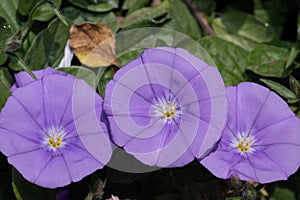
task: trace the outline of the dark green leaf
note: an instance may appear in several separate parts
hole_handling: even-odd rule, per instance
[[[5,104],[7,99],[10,95],[10,90],[12,83],[12,78],[9,73],[7,69],[3,67],[0,67],[0,111]]]
[[[255,47],[260,43],[264,42],[268,42],[272,41],[275,37],[275,35],[270,27],[266,26],[267,25],[256,18],[252,15],[242,12],[234,10],[229,10],[222,14],[221,18],[215,18],[212,23],[213,28],[217,35],[220,37],[237,45],[248,51],[252,50]]]
[[[143,21],[147,20],[148,21],[155,21],[155,18],[159,17],[168,13],[169,9],[169,2],[166,1],[161,4],[157,6],[153,7],[148,7],[137,10],[124,18],[121,22],[120,24],[120,28],[124,28],[140,22]]]
[[[291,190],[283,188],[278,187],[277,186],[271,196],[270,200],[284,200],[282,199],[291,200],[296,200],[295,195]]]
[[[298,96],[300,96],[300,82],[292,76],[290,76],[289,79],[289,84],[292,91]]]
[[[199,9],[200,10],[206,14],[209,15],[213,13],[216,7],[216,3],[215,0],[195,0],[195,2],[197,6]]]
[[[127,14],[129,14],[138,9],[141,8],[146,5],[150,3],[152,1],[150,0],[125,0],[124,5],[123,3],[122,9],[127,10],[128,10]]]
[[[295,98],[297,99],[289,99],[286,101],[290,104],[294,104],[300,101],[300,98]]]
[[[6,46],[6,42],[8,38],[12,35],[12,31],[9,27],[9,26],[4,19],[0,17],[0,52],[4,51],[4,50]],[[0,53],[0,65],[1,65],[6,61],[7,57],[6,55],[1,55]]]
[[[255,6],[254,11],[254,15],[263,22],[266,26],[270,27],[270,28],[274,34],[275,38],[276,39],[280,39],[284,27],[284,23],[287,17],[287,6],[286,2],[278,0],[269,1],[259,0],[255,0],[254,3]]]
[[[21,69],[25,71],[35,80],[37,80],[36,76],[35,75],[32,71],[30,67],[23,61],[25,60],[23,60],[15,54],[11,52],[7,52],[7,54],[12,61],[15,62],[16,66],[20,67]]]
[[[96,12],[103,12],[111,10],[115,8],[118,8],[118,0],[97,0],[93,1],[83,0],[67,0],[71,3],[75,5],[84,9],[85,9]]]
[[[169,28],[189,36],[195,40],[199,40],[200,39],[202,35],[199,27],[197,22],[187,7],[182,1],[176,0],[172,0],[170,3],[170,10],[169,17],[171,20],[164,25],[165,28]]]
[[[247,69],[252,71],[259,75],[266,76],[278,77],[282,77],[287,76],[283,73],[285,73],[285,65],[288,59],[288,57],[289,53],[287,49],[265,44],[261,44],[254,48],[250,53],[248,60],[248,65]]]
[[[116,47],[117,57],[122,66],[135,58],[140,55],[141,51],[147,48],[151,48],[163,45],[163,46],[176,47],[184,48],[209,64],[215,66],[215,64],[210,56],[200,44],[191,38],[184,34],[179,32],[168,29],[159,28],[151,27],[145,27],[143,28],[138,28],[121,32],[116,35]]]
[[[293,47],[292,47],[289,53],[288,59],[286,63],[285,68],[288,68],[293,62],[297,56],[299,52],[300,51],[295,49],[297,48]]]
[[[54,9],[47,3],[46,2],[40,6],[33,12],[32,16],[32,20],[45,21],[47,21],[54,17],[55,15]],[[19,3],[18,10],[20,14],[25,15],[29,15],[29,14],[34,6],[44,0],[25,0],[27,1],[20,0]],[[62,0],[51,0],[56,7],[58,8],[61,6]]]
[[[87,68],[82,67],[78,66],[70,66],[72,67],[67,67],[57,68],[57,70],[63,71],[63,72],[74,75],[76,78],[85,80],[91,87],[95,88],[97,79],[96,74],[92,71]]]
[[[101,23],[105,24],[114,32],[116,32],[117,28],[117,19],[114,13],[113,12],[103,13],[92,13],[72,7],[66,7],[65,9],[64,7],[63,13],[65,16],[71,19],[72,19],[74,24],[81,24],[85,22],[97,23]]]
[[[101,96],[104,97],[105,95],[106,84],[111,80],[113,79],[114,71],[113,69],[108,67],[103,73],[101,76],[101,77],[98,84],[98,90]]]
[[[12,176],[12,181],[13,181],[23,200],[56,200],[56,191],[52,189],[43,188],[31,183],[25,179],[24,178],[16,169],[13,169]]]
[[[267,85],[273,90],[277,92],[279,94],[285,98],[290,99],[296,99],[297,97],[295,93],[294,93],[284,86],[276,82],[270,80],[264,79],[259,79]]]
[[[247,52],[238,46],[235,45],[220,38],[216,37],[206,37],[201,40],[200,43],[208,52],[213,59],[221,74],[225,83],[227,86],[232,85],[236,85],[241,82],[245,80],[244,75],[244,71],[247,64]]]
[[[25,57],[25,62],[33,69],[40,69],[44,68],[48,66],[57,67],[61,60],[63,56],[64,49],[69,35],[69,27],[65,26],[59,19],[54,19],[49,25],[46,29],[39,33],[33,42],[27,53]]]
[[[0,0],[0,16],[4,18],[9,25],[13,32],[16,32],[19,28],[18,20],[16,16],[18,15],[16,15],[18,4],[18,0]]]

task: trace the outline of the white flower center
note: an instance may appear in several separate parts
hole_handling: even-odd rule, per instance
[[[243,134],[238,133],[237,135],[238,136],[234,138],[232,143],[231,146],[237,149],[240,153],[244,155],[246,153],[250,153],[254,151],[255,150],[252,146],[255,140],[254,137],[250,136],[251,135],[246,136],[246,134],[242,133]]]
[[[173,118],[177,116],[181,113],[180,110],[179,105],[178,107],[177,102],[173,102],[165,100],[159,100],[158,103],[156,103],[154,107],[154,111],[155,115],[162,118],[164,122],[168,122],[172,121]]]
[[[48,131],[48,135],[45,138],[43,143],[49,147],[50,149],[55,151],[56,150],[61,147],[65,145],[64,136],[65,136],[65,132],[63,130],[51,129]]]

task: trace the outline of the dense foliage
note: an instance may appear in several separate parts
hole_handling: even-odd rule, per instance
[[[44,69],[48,66],[57,68],[66,53],[65,48],[70,37],[70,25],[79,25],[85,22],[105,24],[116,37],[116,41],[108,45],[116,50],[116,54],[102,54],[99,59],[111,56],[113,65],[97,68],[86,67],[78,56],[73,58],[70,66],[60,66],[59,70],[75,75],[90,84],[101,96],[105,96],[105,86],[118,69],[139,56],[143,49],[160,46],[184,47],[210,64],[218,67],[226,86],[235,86],[244,81],[254,82],[269,88],[281,96],[288,104],[293,112],[300,118],[300,84],[299,27],[298,20],[300,4],[297,0],[229,0],[225,1],[217,0],[105,0],[0,0],[0,79],[0,109],[2,109],[11,93],[10,88],[15,82],[14,73],[25,71],[32,75],[32,70]],[[264,185],[251,182],[240,181],[236,177],[226,180],[216,178],[196,160],[183,167],[158,169],[148,173],[130,173],[119,171],[108,166],[86,177],[80,181],[59,189],[46,189],[30,183],[13,167],[7,162],[7,158],[1,153],[0,158],[0,199],[36,200],[45,199],[55,199],[67,191],[70,199],[110,199],[112,194],[122,199],[155,199],[159,200],[178,199],[269,199],[276,200],[287,199],[291,200],[300,199],[300,174],[299,170],[286,181],[280,181]],[[116,149],[113,156],[118,156],[120,150]],[[294,157],[300,157],[299,152],[294,152]],[[209,23],[205,27],[202,20]],[[156,27],[149,30],[144,27]],[[206,29],[210,27],[211,33]],[[134,159],[128,155],[128,159]]]

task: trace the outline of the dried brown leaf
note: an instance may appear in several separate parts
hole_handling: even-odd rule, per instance
[[[112,32],[109,27],[104,24],[98,24],[85,23],[78,25],[72,25],[70,30],[70,34],[69,43],[71,48],[73,49],[74,53],[81,63],[90,67],[103,67],[107,66],[112,65],[120,66],[119,62],[116,60],[115,47],[115,40]]]

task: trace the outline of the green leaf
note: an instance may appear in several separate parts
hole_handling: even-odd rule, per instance
[[[108,67],[103,73],[99,81],[98,86],[98,90],[101,96],[104,97],[105,95],[106,84],[111,80],[113,79],[114,72],[113,69],[112,69]]]
[[[215,0],[195,0],[195,2],[196,4],[199,9],[200,10],[206,14],[208,15],[212,14],[215,10],[216,8],[216,4]]]
[[[220,38],[216,37],[206,37],[200,40],[200,44],[205,48],[213,59],[221,74],[225,83],[227,86],[232,85],[236,85],[241,82],[245,81],[244,74],[245,67],[247,66],[247,52],[240,47],[235,45]]]
[[[57,68],[57,70],[62,71],[66,73],[74,75],[76,78],[85,80],[93,89],[94,87],[95,89],[96,85],[97,78],[95,73],[87,68],[78,66],[70,66],[72,67],[67,67]]]
[[[259,79],[263,82],[273,90],[277,92],[277,93],[285,98],[290,99],[296,99],[297,97],[295,93],[294,93],[284,86],[276,82],[270,80],[264,79]]]
[[[123,3],[122,9],[127,10],[128,10],[127,14],[129,14],[136,10],[137,10],[150,3],[152,1],[150,0],[125,0],[124,5]]]
[[[32,20],[44,21],[48,21],[49,20],[55,16],[55,12],[53,8],[47,3],[46,2],[40,6],[34,11],[32,16]],[[23,1],[25,0],[20,0],[19,3],[18,10],[21,15],[29,15],[30,12],[33,7],[40,2],[44,0],[29,0]],[[61,6],[62,0],[51,0],[56,7],[58,8]]]
[[[300,82],[292,76],[290,76],[289,79],[289,84],[292,91],[298,96],[300,96]]]
[[[21,198],[24,200],[56,200],[56,191],[52,189],[49,189],[43,188],[31,183],[25,179],[24,178],[17,170],[13,168],[12,175],[12,180],[20,194]]]
[[[293,47],[292,47],[289,53],[288,59],[286,63],[285,68],[288,68],[293,62],[297,56],[299,52],[300,51],[295,49],[297,48]]]
[[[20,194],[20,193],[17,188],[15,184],[12,182],[12,185],[15,196],[17,200],[23,200]]]
[[[64,54],[64,49],[69,36],[69,27],[66,26],[57,18],[51,22],[47,28],[38,34],[25,56],[25,61],[33,70],[40,69],[44,68],[48,66],[57,67]]]
[[[254,48],[250,53],[248,60],[248,65],[247,69],[252,71],[259,75],[273,77],[285,77],[285,63],[286,63],[288,59],[289,53],[287,49],[274,46],[265,44],[261,44]]]
[[[285,2],[278,0],[268,1],[258,0],[254,0],[254,15],[262,22],[271,29],[274,34],[274,38],[276,39],[280,39],[284,26],[285,21],[287,17],[287,11],[288,13],[287,5]]]
[[[7,99],[7,98],[11,95],[10,90],[12,83],[12,78],[9,73],[7,69],[3,67],[0,67],[0,111],[5,104]]]
[[[140,55],[140,54],[144,49],[156,47],[161,46],[178,47],[183,48],[187,50],[191,53],[203,60],[210,65],[215,66],[215,63],[205,49],[197,42],[191,38],[184,34],[173,30],[169,29],[150,27],[142,27],[144,28],[139,28],[123,31],[119,33],[115,36],[116,42],[116,52],[118,60],[122,66]]]
[[[12,30],[12,32],[16,32],[19,28],[20,27],[18,23],[17,15],[18,0],[0,0],[0,16],[4,18],[9,25]]]
[[[254,48],[260,43],[269,42],[276,38],[274,33],[272,29],[264,23],[252,15],[240,11],[232,10],[228,10],[219,18],[215,18],[212,23],[212,26],[217,35],[218,36],[239,46],[248,51],[250,51]]]
[[[6,19],[4,19],[0,17],[0,52],[4,51],[4,50],[6,46],[6,42],[8,39],[12,34],[12,32],[5,20]],[[0,53],[0,65],[1,65],[6,61],[7,57],[7,56],[3,54],[2,56]]]
[[[159,17],[168,13],[169,7],[169,3],[167,0],[159,5],[154,7],[147,7],[137,10],[134,12],[130,14],[123,19],[120,24],[120,28],[124,28],[138,23],[142,21],[151,21],[149,22],[155,21],[155,18]]]
[[[195,40],[199,40],[202,36],[202,35],[201,31],[197,22],[187,7],[182,1],[176,0],[172,0],[170,3],[170,10],[169,17],[171,20],[164,25],[165,28],[169,28],[177,31],[181,33],[185,34],[189,36]]]
[[[96,12],[103,12],[111,10],[115,8],[118,8],[118,0],[97,0],[93,1],[83,0],[69,0],[67,1],[83,9],[85,9]]]
[[[101,23],[105,24],[114,32],[118,31],[117,30],[117,18],[113,12],[103,13],[92,13],[82,10],[72,7],[67,7],[63,9],[63,14],[67,17],[71,19],[72,19],[74,24],[81,24],[85,22],[97,23]]]
[[[292,200],[296,200],[295,195],[291,190],[283,188],[277,187],[276,187],[270,198],[270,200],[281,200],[285,199]]]

